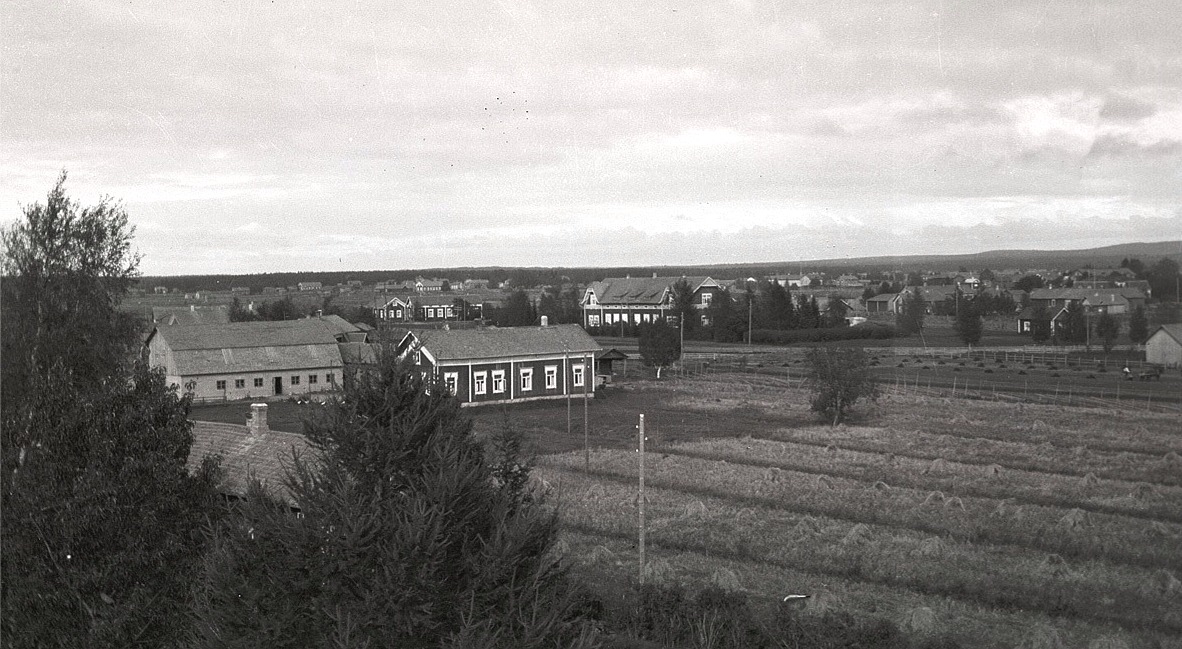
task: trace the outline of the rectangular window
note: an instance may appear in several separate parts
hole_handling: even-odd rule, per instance
[[[497,370],[492,372],[492,387],[493,393],[505,393],[505,372],[502,370]]]
[[[444,381],[447,392],[452,395],[457,395],[458,377],[458,373],[452,372],[444,373]]]
[[[594,327],[600,325],[600,315],[588,315],[588,325]]]
[[[314,374],[308,376],[308,383],[311,384],[317,384],[318,382],[318,375]]]
[[[520,387],[521,391],[532,391],[532,368],[524,368],[520,370]]]
[[[582,387],[584,384],[584,365],[582,364],[572,365],[573,377],[573,387]]]
[[[713,294],[711,293],[701,293],[701,304],[704,306],[709,306],[712,304]]]
[[[294,375],[290,377],[290,384],[293,385],[299,385],[300,383],[300,376],[298,375]]]
[[[545,388],[549,390],[557,388],[557,366],[547,366],[545,369]]]
[[[235,379],[234,387],[237,389],[241,389],[245,387],[245,379]]]
[[[335,375],[332,373],[327,373],[325,376],[325,382],[331,384],[335,384]]]
[[[217,390],[222,391],[226,390],[226,386],[227,384],[226,380],[217,380],[215,385]]]
[[[487,373],[482,371],[480,372],[475,372],[473,376],[474,383],[473,388],[474,393],[478,395],[486,394],[486,385]]]
[[[260,388],[264,386],[264,379],[262,378],[254,378],[253,381],[253,386],[257,388]]]

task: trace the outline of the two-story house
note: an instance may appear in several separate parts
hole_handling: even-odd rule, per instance
[[[693,293],[693,306],[701,311],[706,310],[722,292],[720,284],[709,277],[653,277],[640,278],[609,278],[593,283],[587,287],[580,303],[583,310],[583,323],[585,327],[609,326],[620,323],[635,325],[674,318],[673,285],[684,278]]]

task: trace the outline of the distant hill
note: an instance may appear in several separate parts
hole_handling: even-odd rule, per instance
[[[233,275],[144,276],[138,285],[149,290],[158,285],[186,292],[198,290],[227,290],[233,286],[245,286],[257,293],[267,286],[290,286],[301,281],[319,281],[329,286],[351,280],[359,280],[367,284],[390,279],[412,279],[418,276],[461,280],[469,278],[491,279],[494,284],[505,281],[517,286],[548,285],[566,281],[582,284],[608,277],[659,275],[663,276],[706,275],[721,279],[803,272],[824,272],[828,273],[933,270],[955,271],[962,266],[972,271],[1012,269],[1072,269],[1084,267],[1116,267],[1126,258],[1140,258],[1147,266],[1164,257],[1169,257],[1182,264],[1182,240],[1161,242],[1141,242],[1078,250],[1001,250],[955,255],[888,256],[795,261],[675,266],[513,268],[501,266],[479,267],[434,268],[413,270],[315,271]]]

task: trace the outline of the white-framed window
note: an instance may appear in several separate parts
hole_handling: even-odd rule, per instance
[[[264,379],[262,378],[254,378],[253,381],[253,386],[257,388],[265,387],[264,386]]]
[[[235,381],[234,385],[236,389],[241,389],[245,387],[245,379],[235,379]]]
[[[300,383],[300,376],[298,375],[292,375],[290,378],[290,384],[293,385],[299,385]]]
[[[532,391],[532,378],[533,372],[532,368],[522,368],[520,371],[520,391]]]
[[[421,351],[417,350],[414,353],[414,362],[419,365],[422,361],[422,356]]]
[[[505,370],[496,370],[492,372],[492,390],[494,394],[505,392]]]
[[[584,384],[584,364],[576,364],[572,366],[573,382],[573,387],[582,387]]]
[[[444,384],[449,394],[453,395],[457,394],[458,388],[458,373],[454,372],[446,372],[444,375]]]
[[[487,390],[487,386],[486,382],[487,378],[487,373],[483,371],[473,373],[473,390],[474,394],[481,395],[486,394]]]
[[[713,293],[701,293],[701,302],[702,306],[707,307],[711,305],[713,297]]]
[[[600,315],[588,315],[588,325],[593,327],[600,325]]]
[[[226,380],[216,380],[215,386],[217,390],[222,391],[226,390],[227,382]]]
[[[545,388],[549,390],[557,388],[557,372],[558,370],[557,366],[545,366]]]

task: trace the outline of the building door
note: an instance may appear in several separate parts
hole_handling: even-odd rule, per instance
[[[274,377],[273,381],[274,385],[274,394],[279,395],[283,394],[282,377]]]

